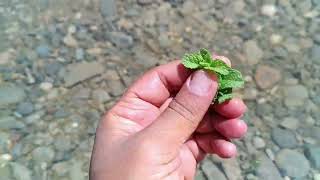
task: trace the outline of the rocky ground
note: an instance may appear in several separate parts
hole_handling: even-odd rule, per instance
[[[230,160],[223,160],[213,156],[209,157],[200,165],[196,180],[236,180],[240,179],[255,180],[289,180],[320,179],[320,8],[320,0],[142,0],[128,0],[124,1],[108,0],[1,0],[0,7],[0,180],[81,180],[88,179],[88,167],[96,126],[102,113],[111,106],[134,79],[148,68],[182,57],[185,52],[195,51],[203,47],[231,58],[234,66],[242,71],[247,82],[245,88],[237,94],[244,98],[250,110],[244,118],[249,124],[248,134],[243,139],[236,141],[239,151],[238,157]]]

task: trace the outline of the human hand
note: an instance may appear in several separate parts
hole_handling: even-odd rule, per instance
[[[114,107],[109,110],[101,121],[97,130],[95,143],[91,161],[90,174],[90,180],[137,180],[146,179],[150,180],[157,179],[181,179],[192,180],[195,174],[197,163],[203,159],[206,154],[216,154],[224,158],[229,158],[236,155],[236,146],[230,142],[230,139],[239,138],[245,134],[247,127],[245,123],[239,119],[247,109],[241,99],[234,99],[219,105],[210,105],[218,87],[216,75],[202,71],[193,72],[184,68],[180,61],[175,61],[168,64],[157,67],[147,72],[131,86]],[[224,57],[215,57],[223,60],[230,65],[230,61]]]

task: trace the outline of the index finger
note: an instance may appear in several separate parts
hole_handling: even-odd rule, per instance
[[[192,71],[187,69],[183,66],[179,60],[177,60],[167,64],[159,66],[148,71],[141,77],[129,88],[127,92],[124,96],[135,97],[141,99],[154,105],[159,107],[171,96],[180,89],[183,84],[192,72]]]

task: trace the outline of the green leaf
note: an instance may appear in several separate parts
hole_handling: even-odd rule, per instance
[[[232,92],[233,88],[238,88],[243,86],[244,85],[244,81],[240,72],[234,69],[233,69],[223,62],[222,60],[218,59],[213,60],[209,51],[205,49],[202,49],[198,52],[190,54],[186,54],[183,58],[182,64],[187,68],[192,69],[202,69],[210,71],[216,73],[218,78],[219,84],[219,88],[217,93],[213,101],[216,102],[221,103],[227,100],[232,98]]]
[[[219,104],[220,104],[226,101],[227,100],[229,100],[233,98],[233,95],[231,94],[225,94],[219,97],[218,98],[217,100]]]

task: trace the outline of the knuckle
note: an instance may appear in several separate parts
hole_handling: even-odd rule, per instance
[[[190,108],[184,105],[176,99],[173,99],[169,105],[168,108],[170,109],[178,115],[180,116],[189,123],[189,124],[192,128],[196,128],[198,124],[198,122],[196,120],[196,115],[195,111],[194,111]]]

